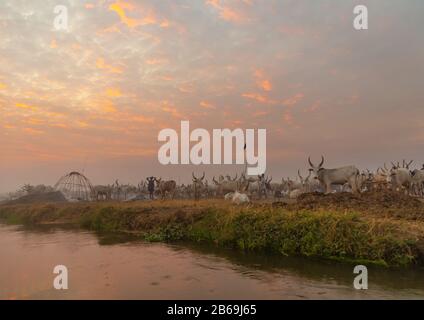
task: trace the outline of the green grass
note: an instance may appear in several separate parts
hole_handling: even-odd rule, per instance
[[[130,233],[148,241],[188,241],[208,243],[215,245],[235,248],[240,250],[270,252],[285,255],[298,255],[325,258],[358,263],[365,262],[388,266],[406,266],[418,263],[420,254],[416,244],[417,240],[413,233],[409,233],[406,225],[390,219],[374,219],[361,213],[341,210],[311,210],[289,211],[283,208],[275,208],[270,205],[251,207],[238,207],[227,204],[212,202],[189,203],[176,201],[144,204],[85,204],[0,207],[0,219],[8,223],[21,224],[60,223],[71,223],[92,230]]]

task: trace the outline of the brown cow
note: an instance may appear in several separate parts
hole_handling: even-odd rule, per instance
[[[164,181],[160,178],[159,179],[155,178],[156,183],[162,199],[165,199],[166,195],[167,192],[171,194],[171,198],[174,199],[174,197],[176,189],[176,183],[174,180]]]

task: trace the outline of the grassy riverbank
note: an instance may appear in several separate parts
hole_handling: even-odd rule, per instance
[[[121,232],[131,233],[149,241],[185,241],[202,242],[244,250],[272,252],[283,255],[303,255],[363,263],[373,263],[388,266],[405,266],[422,263],[420,245],[424,227],[424,222],[414,220],[370,214],[350,209],[344,210],[337,208],[321,208],[303,209],[282,205],[262,204],[240,207],[222,201],[205,200],[197,203],[190,201],[165,201],[126,203],[91,203],[0,206],[0,221],[12,224],[40,224],[61,223],[72,224],[91,230]]]

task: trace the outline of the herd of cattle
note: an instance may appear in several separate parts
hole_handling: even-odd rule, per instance
[[[303,193],[320,192],[324,193],[341,192],[351,192],[356,193],[377,190],[394,190],[407,193],[412,196],[424,197],[424,166],[420,169],[411,170],[412,161],[392,162],[390,167],[385,164],[374,172],[367,170],[361,172],[354,166],[349,166],[331,169],[327,169],[323,167],[325,160],[323,156],[318,166],[312,162],[309,157],[308,162],[310,166],[308,176],[303,176],[299,169],[297,179],[283,178],[279,181],[273,181],[272,177],[261,175],[252,177],[242,173],[233,177],[229,175],[220,175],[208,181],[204,175],[198,176],[192,173],[192,183],[179,185],[173,180],[166,180],[156,177],[148,177],[136,186],[127,184],[123,185],[116,181],[114,185],[104,186],[94,186],[95,200],[119,200],[128,201],[132,200],[177,198],[182,199],[222,198],[230,199],[238,203],[248,202],[252,199],[281,198],[287,198],[294,199]]]

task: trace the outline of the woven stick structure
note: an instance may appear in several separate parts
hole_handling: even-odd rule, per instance
[[[62,192],[67,199],[71,201],[92,201],[94,198],[94,189],[89,179],[82,174],[78,172],[72,172],[59,179],[55,186],[55,190]]]

